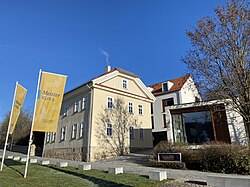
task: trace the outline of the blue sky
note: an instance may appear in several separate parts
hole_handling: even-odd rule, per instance
[[[180,59],[190,47],[190,43],[185,34],[186,30],[196,25],[198,18],[214,15],[213,10],[217,5],[224,4],[226,0],[39,0],[18,0],[6,1],[0,0],[0,76],[0,122],[11,107],[16,80],[29,90],[23,107],[33,110],[39,68],[46,71],[68,75],[66,90],[67,91],[103,73],[106,65],[105,58],[100,51],[104,50],[108,52],[111,66],[121,68],[139,75],[144,83],[148,85],[184,75],[189,72]]]

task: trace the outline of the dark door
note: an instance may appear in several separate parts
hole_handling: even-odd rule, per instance
[[[230,138],[228,126],[227,119],[226,115],[225,108],[213,112],[213,122],[215,133],[215,137],[217,141],[221,141],[227,143],[231,143],[231,139]]]

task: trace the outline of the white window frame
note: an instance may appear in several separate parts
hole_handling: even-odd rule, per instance
[[[107,123],[106,128],[106,133],[107,137],[112,137],[113,131],[113,127],[111,123]]]
[[[135,139],[135,130],[133,126],[131,126],[129,127],[130,139]]]
[[[141,126],[139,129],[139,139],[144,139],[144,130]]]
[[[134,108],[133,104],[134,106],[133,102],[129,102],[128,105],[128,112],[130,113],[134,113]]]
[[[64,108],[63,115],[64,117],[68,115],[68,105],[65,105]]]
[[[114,103],[114,98],[109,96],[107,98],[107,108],[109,109],[113,109]],[[110,98],[111,100],[111,108],[109,104],[110,102]]]
[[[78,100],[76,100],[74,104],[73,112],[76,113],[79,111],[79,105],[80,101]]]
[[[73,124],[72,127],[71,135],[71,139],[76,139],[77,133],[77,124]]]
[[[122,79],[122,88],[124,89],[128,89],[128,81],[126,79]]]
[[[65,141],[66,139],[66,127],[62,127],[61,130],[61,135],[60,139],[61,141]],[[64,133],[63,134],[63,132],[64,132]]]
[[[50,132],[47,132],[46,137],[46,143],[49,143],[50,141]]]
[[[82,138],[84,135],[85,130],[87,123],[86,122],[82,122],[81,124],[80,122],[79,131],[79,138]]]
[[[138,106],[138,111],[139,115],[143,115],[143,106],[144,105],[140,104]]]
[[[81,109],[84,110],[87,108],[87,96],[84,96],[82,99],[82,104]]]
[[[55,142],[56,136],[56,132],[52,132],[51,142]]]

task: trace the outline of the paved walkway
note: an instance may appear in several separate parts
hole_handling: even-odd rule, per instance
[[[179,179],[187,181],[193,181],[206,182],[206,176],[212,173],[189,170],[182,170],[170,169],[156,168],[147,166],[147,160],[148,156],[143,154],[131,154],[127,156],[121,156],[105,160],[98,161],[90,163],[93,169],[108,171],[108,168],[113,167],[122,167],[124,168],[124,172],[137,174],[142,175],[148,175],[150,171],[158,171],[160,170],[167,171],[167,174],[168,178]],[[80,164],[85,162],[81,162],[66,160],[50,158],[40,157],[35,156],[30,158],[36,158],[39,160],[50,160],[50,164],[52,164],[57,165],[55,164],[61,161],[67,161],[69,166],[78,167],[79,163]],[[25,157],[27,156],[21,153],[7,151],[5,159],[9,155],[19,156],[21,157]],[[0,149],[0,155],[2,155],[3,151],[4,150]]]

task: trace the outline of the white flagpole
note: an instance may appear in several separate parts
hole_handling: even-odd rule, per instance
[[[4,170],[3,169],[4,162],[6,151],[8,140],[10,128],[13,111],[13,108],[15,101],[17,87],[18,81],[16,81],[16,83],[14,95],[12,105],[10,117],[8,126],[7,130],[5,143],[4,150],[2,158],[1,167],[0,171]]]
[[[30,152],[30,148],[33,141],[32,139],[33,133],[32,129],[33,129],[35,115],[36,109],[37,100],[40,84],[41,74],[42,70],[40,68],[39,73],[39,74],[37,86],[36,95],[34,109],[32,123],[30,132],[30,136],[28,150],[26,162],[25,171],[24,178],[28,177],[27,176],[27,172],[29,160]]]

